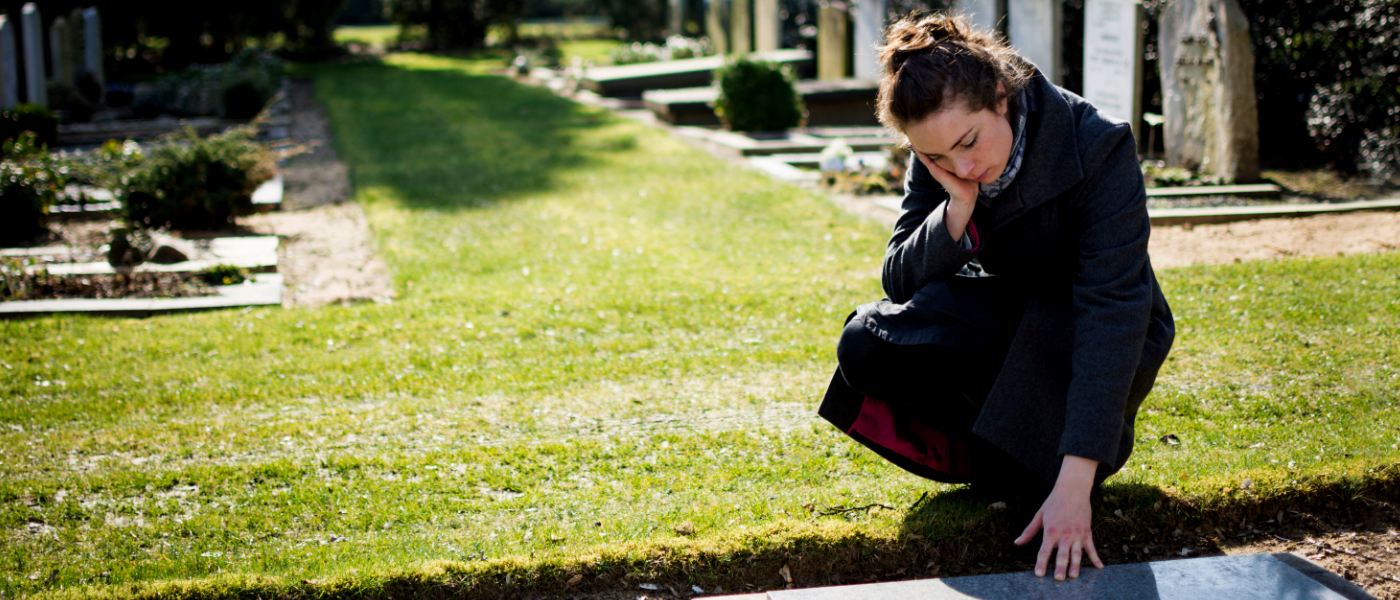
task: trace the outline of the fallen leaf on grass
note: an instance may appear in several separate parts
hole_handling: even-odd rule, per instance
[[[672,529],[679,535],[688,536],[695,533],[695,526],[690,522],[684,522],[674,526]]]
[[[784,565],[779,569],[778,573],[787,584],[791,584],[793,580],[792,579],[791,573],[788,565]]]
[[[1240,488],[1242,490],[1247,490],[1252,488],[1254,483],[1252,478],[1247,478],[1242,481]]]
[[[571,587],[579,583],[583,578],[583,574],[575,574],[566,581],[565,586],[566,588]]]
[[[988,506],[988,510],[993,511],[1000,511],[1006,509],[1007,505],[1004,501],[1000,501],[992,503]]]
[[[656,591],[661,589],[661,586],[656,584],[650,583],[642,583],[638,585],[642,589]]]
[[[1177,435],[1173,434],[1167,434],[1159,438],[1162,443],[1169,445],[1180,445],[1180,440]]]

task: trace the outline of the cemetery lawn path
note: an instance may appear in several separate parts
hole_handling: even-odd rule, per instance
[[[280,598],[619,593],[646,584],[712,591],[782,587],[784,565],[797,586],[893,577],[963,574],[1016,567],[1006,513],[990,511],[962,490],[916,479],[886,464],[812,414],[833,369],[835,336],[851,308],[881,296],[878,269],[887,231],[850,217],[819,196],[718,160],[655,130],[484,72],[500,63],[400,54],[382,60],[307,67],[332,121],[336,142],[400,296],[391,304],[225,311],[126,321],[72,316],[0,323],[0,597]],[[1220,522],[1259,524],[1280,505],[1330,504],[1333,517],[1397,494],[1400,253],[1186,268],[1159,274],[1180,321],[1177,345],[1139,419],[1137,453],[1097,507],[1096,538],[1109,561],[1141,560],[1189,546],[1205,553],[1221,544]]]

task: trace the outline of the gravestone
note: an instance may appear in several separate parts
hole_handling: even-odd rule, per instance
[[[13,22],[5,15],[0,15],[0,110],[6,110],[13,107],[19,103],[18,89],[19,85],[19,72]]]
[[[729,52],[727,25],[727,0],[705,0],[706,32],[716,53],[722,56]]]
[[[730,52],[736,54],[748,54],[753,50],[752,37],[751,0],[731,0],[730,13]]]
[[[1321,600],[1345,600],[1374,599],[1361,588],[1295,555],[1285,554],[1258,554],[1212,557],[1110,566],[1102,570],[1085,565],[1079,578],[1058,582],[1049,577],[1036,577],[1028,572],[805,589],[773,591],[767,594],[767,600],[881,600],[892,598],[915,600],[1019,600],[1108,599],[1195,600],[1209,599],[1254,600],[1298,599]]]
[[[818,13],[817,70],[817,78],[821,80],[845,79],[849,71],[851,56],[848,39],[849,33],[849,11],[845,2],[829,1],[822,3]]]
[[[1003,16],[1000,3],[996,0],[955,0],[954,5],[954,10],[966,14],[974,26],[990,31],[999,31],[1002,24]]]
[[[1166,6],[1159,21],[1161,75],[1165,120],[1164,137],[1168,165],[1183,167],[1218,176],[1232,182],[1245,183],[1258,180],[1258,118],[1254,80],[1254,61],[1247,17],[1236,0],[1175,0]]]
[[[754,0],[754,33],[755,49],[760,52],[778,50],[781,46],[781,8],[779,0]]]
[[[1136,137],[1140,137],[1140,128],[1143,43],[1143,8],[1139,0],[1085,0],[1084,62],[1083,67],[1083,96],[1103,113],[1129,123]]]
[[[1058,0],[1008,0],[1008,32],[1011,45],[1037,67],[1051,83],[1059,84],[1062,26],[1062,2]]]
[[[878,47],[883,43],[884,25],[887,4],[885,0],[858,0],[854,8],[854,75],[855,79],[874,80],[880,78],[881,70],[877,55]]]
[[[103,61],[103,49],[100,14],[96,7],[89,7],[83,10],[82,56],[85,72],[93,77],[97,84],[100,95],[105,95],[105,69]]]
[[[48,105],[44,61],[44,51],[41,15],[36,4],[32,2],[23,5],[21,13],[24,59],[24,69],[26,89],[26,102],[43,106]]]
[[[73,86],[76,80],[75,70],[77,57],[73,53],[73,33],[69,25],[68,20],[60,16],[55,19],[49,29],[50,63],[50,69],[56,82],[69,86]]]
[[[668,22],[670,35],[685,35],[684,25],[685,23],[685,13],[684,15],[685,4],[684,0],[669,0],[668,5]]]

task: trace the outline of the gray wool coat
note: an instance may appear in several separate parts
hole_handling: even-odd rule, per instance
[[[952,239],[944,224],[947,194],[918,159],[910,160],[902,209],[884,258],[882,283],[888,298],[859,308],[856,315],[871,333],[897,345],[935,342],[941,329],[926,307],[949,299],[929,283],[952,276],[974,258],[985,271],[1024,287],[1028,300],[1003,365],[972,431],[1021,462],[1049,483],[1056,478],[1064,455],[1071,454],[1100,461],[1100,479],[1122,468],[1133,449],[1135,417],[1173,343],[1175,322],[1150,265],[1148,254],[1149,225],[1144,184],[1129,124],[1104,116],[1085,100],[1036,75],[1027,91],[1036,96],[1036,110],[1028,114],[1024,160],[1015,180],[992,201],[979,201],[971,218],[980,242],[970,251]]]

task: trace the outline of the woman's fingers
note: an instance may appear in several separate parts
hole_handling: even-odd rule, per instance
[[[1092,538],[1091,533],[1086,541],[1084,548],[1090,560],[1095,567],[1103,570],[1104,566],[1097,553]]]
[[[1078,578],[1080,574],[1081,561],[1082,555],[1082,548],[1080,543],[1077,539],[1072,545],[1070,551],[1070,555],[1068,575],[1069,578]]]
[[[1034,571],[1037,577],[1042,577],[1046,575],[1048,563],[1055,548],[1055,543],[1049,536],[1045,536],[1038,554]]]
[[[1032,540],[1041,527],[1043,518],[1044,511],[1042,507],[1035,515],[1030,523],[1023,532],[1014,542],[1015,545],[1024,545]]]
[[[1061,539],[1056,554],[1056,559],[1054,577],[1056,581],[1064,581],[1066,577],[1066,573],[1070,560],[1070,543],[1066,540]]]

